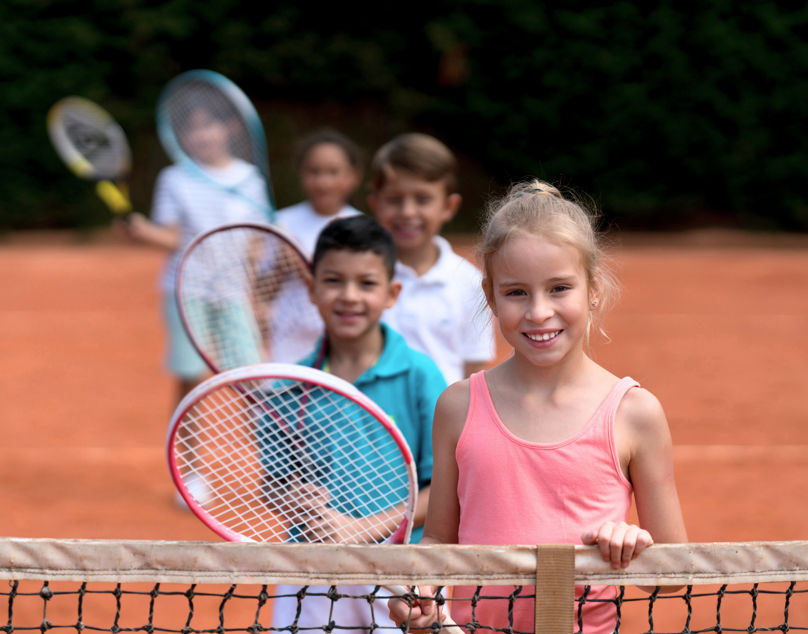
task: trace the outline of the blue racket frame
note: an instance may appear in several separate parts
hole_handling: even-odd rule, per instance
[[[165,151],[175,164],[180,165],[198,177],[252,203],[265,211],[270,222],[274,222],[276,208],[269,167],[266,135],[260,117],[248,96],[232,81],[220,73],[205,69],[197,69],[182,73],[170,81],[162,91],[158,101],[156,116],[158,136]],[[269,206],[242,194],[236,188],[224,186],[210,178],[185,152],[176,134],[170,118],[166,104],[177,87],[190,81],[211,84],[228,98],[244,121],[248,134],[254,164],[265,179]]]

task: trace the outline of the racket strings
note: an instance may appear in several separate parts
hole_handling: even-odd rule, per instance
[[[112,144],[109,137],[102,130],[95,126],[90,126],[84,121],[73,119],[68,119],[65,123],[65,128],[67,135],[84,157],[93,162],[93,159],[102,152],[108,152]]]
[[[237,389],[222,390],[204,398],[184,416],[174,449],[181,479],[202,478],[210,487],[209,499],[197,501],[212,518],[253,541],[373,542],[390,536],[405,519],[405,504],[411,491],[407,464],[393,437],[374,416],[347,398],[311,384],[276,382],[272,390],[263,382],[242,382]]]
[[[161,102],[161,106],[185,155],[195,156],[188,140],[188,134],[194,125],[194,116],[200,109],[216,120],[226,124],[228,135],[227,141],[229,153],[234,157],[255,165],[260,161],[250,136],[248,123],[226,93],[208,81],[196,79],[187,79],[174,85]]]
[[[111,115],[94,103],[79,97],[66,97],[53,106],[48,116],[48,131],[55,148],[68,165],[82,177],[97,180],[119,180],[125,178],[131,168],[131,152],[124,132]]]
[[[196,501],[207,508],[211,513],[221,517],[238,518],[245,527],[265,523],[266,509],[260,509],[260,498],[250,499],[247,495],[250,489],[243,488],[250,482],[259,482],[255,464],[246,459],[238,460],[239,456],[249,456],[250,446],[248,435],[251,417],[250,412],[251,404],[238,392],[230,391],[219,398],[210,398],[198,403],[188,417],[187,425],[183,426],[183,433],[178,434],[177,455],[183,457],[185,482],[192,478],[205,483],[204,498]],[[226,471],[215,464],[216,453],[211,453],[210,448],[220,448],[229,458]],[[233,427],[232,422],[241,420],[243,425]]]
[[[365,517],[375,513],[384,515],[379,521],[385,523],[401,514],[402,510],[397,508],[398,513],[390,513],[407,494],[407,476],[405,466],[398,475],[403,484],[392,501],[389,482],[390,476],[395,477],[390,466],[401,460],[398,448],[386,433],[381,434],[382,427],[361,408],[344,398],[332,398],[332,393],[313,388],[293,396],[288,393],[282,428],[293,454],[289,459],[294,469],[300,469],[300,480],[328,488],[332,493],[332,502],[341,512],[357,517]],[[364,494],[345,499],[337,492],[361,490]],[[334,421],[350,420],[355,425],[342,425],[334,428]],[[331,428],[311,424],[311,420],[326,421]],[[366,541],[376,528],[372,526],[359,541]],[[385,477],[375,478],[369,474],[381,474]]]
[[[322,320],[308,297],[308,266],[303,257],[281,237],[268,228],[257,226],[235,226],[208,233],[190,247],[184,256],[179,275],[178,298],[183,319],[191,339],[214,370],[219,371],[266,361],[297,362],[311,350],[322,331]]]

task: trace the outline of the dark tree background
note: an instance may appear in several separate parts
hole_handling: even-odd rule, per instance
[[[274,187],[279,204],[295,203],[301,196],[293,169],[295,141],[321,124],[336,127],[351,135],[370,155],[383,142],[401,131],[418,130],[435,134],[458,152],[466,212],[453,223],[457,229],[475,229],[485,199],[513,181],[533,174],[593,198],[609,220],[624,228],[673,229],[707,224],[767,230],[808,231],[808,207],[805,194],[808,81],[808,7],[790,3],[706,1],[687,8],[680,3],[567,2],[563,9],[535,0],[447,0],[363,9],[362,5],[184,0],[4,0],[0,5],[0,114],[0,229],[86,227],[108,223],[108,214],[89,186],[72,177],[49,146],[44,119],[50,104],[71,93],[90,98],[108,109],[128,132],[136,159],[131,187],[136,207],[148,210],[154,176],[167,161],[155,137],[154,110],[161,88],[180,71],[207,67],[230,77],[255,101],[267,131]]]

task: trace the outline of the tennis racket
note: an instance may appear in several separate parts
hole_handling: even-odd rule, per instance
[[[229,541],[350,543],[407,542],[418,490],[412,454],[399,430],[379,407],[350,383],[320,370],[299,365],[271,363],[233,369],[204,380],[181,401],[172,418],[167,438],[167,456],[172,479],[191,510],[213,531]]]
[[[264,212],[271,223],[274,219],[275,207],[270,177],[265,133],[259,116],[250,100],[236,84],[222,75],[213,71],[200,69],[183,73],[169,82],[160,94],[156,116],[158,135],[165,151],[175,164],[181,165],[201,179],[251,203]],[[210,167],[233,159],[241,163],[226,173]],[[251,183],[251,168],[257,169],[262,185],[258,190]]]
[[[96,193],[113,213],[122,215],[130,212],[132,208],[126,181],[131,168],[131,152],[125,133],[108,112],[93,102],[78,96],[69,96],[58,101],[50,109],[47,116],[47,130],[54,149],[70,170],[79,178],[95,182]]]
[[[293,239],[277,227],[246,223],[234,223],[220,226],[199,235],[184,250],[177,271],[176,297],[182,322],[194,346],[210,368],[215,372],[263,362],[297,362],[312,351],[324,328],[320,315],[309,299],[308,282],[311,276],[309,263]]]
[[[172,480],[189,507],[205,525],[224,539],[241,542],[408,543],[417,496],[417,481],[413,457],[403,435],[382,409],[353,385],[333,375],[305,366],[272,363],[230,370],[203,381],[182,400],[173,415],[167,435],[167,458]],[[388,591],[399,596],[410,594],[404,587],[388,586]],[[454,625],[446,615],[444,626]]]

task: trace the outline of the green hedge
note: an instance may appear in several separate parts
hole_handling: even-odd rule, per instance
[[[270,4],[219,1],[67,0],[6,0],[0,4],[0,81],[3,87],[0,135],[0,229],[91,226],[108,222],[106,212],[87,186],[70,176],[49,145],[43,121],[50,104],[70,93],[97,100],[115,115],[130,135],[136,160],[132,185],[136,206],[148,209],[154,175],[167,162],[154,134],[154,109],[160,90],[175,74],[193,68],[212,68],[232,78],[255,100],[267,129],[275,190],[280,204],[295,202],[300,195],[292,168],[295,140],[319,124],[335,125],[356,138],[369,154],[390,136],[410,128],[431,132],[446,141],[461,157],[466,214],[456,222],[457,229],[473,228],[485,197],[517,179],[533,174],[593,197],[610,221],[627,228],[666,229],[709,223],[758,229],[807,230],[808,208],[804,192],[808,48],[808,8],[793,9],[773,3],[702,2],[689,10],[673,3],[565,3],[562,10],[534,0],[442,0],[359,13],[360,5]]]

